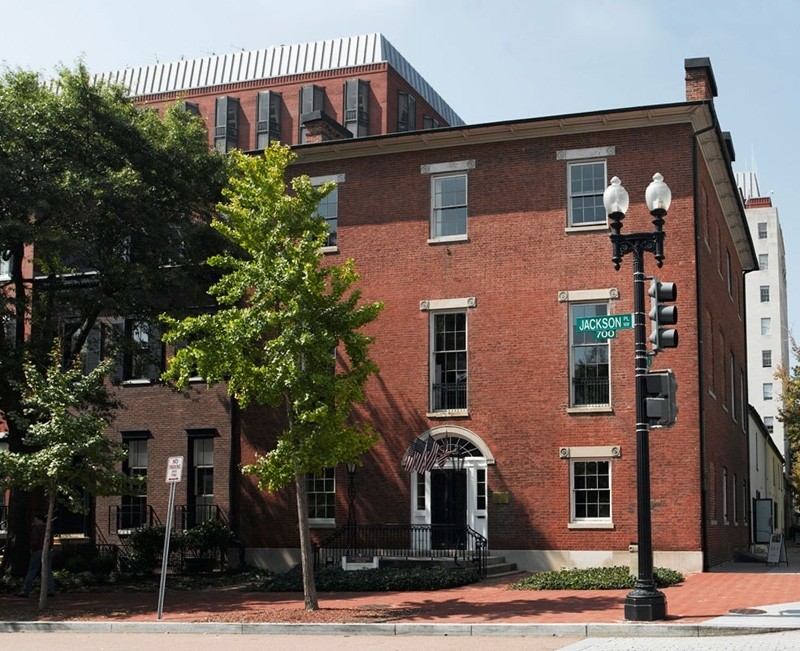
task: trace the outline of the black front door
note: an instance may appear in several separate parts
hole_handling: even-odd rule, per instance
[[[432,506],[431,518],[432,528],[431,544],[433,549],[457,549],[464,548],[467,511],[466,494],[466,472],[462,470],[431,470]]]

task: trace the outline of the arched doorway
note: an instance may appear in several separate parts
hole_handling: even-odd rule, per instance
[[[419,439],[425,441],[432,439],[447,452],[446,458],[428,471],[422,472],[411,472],[411,522],[416,524],[440,525],[432,529],[431,548],[450,548],[458,536],[459,529],[466,525],[488,539],[487,478],[487,466],[494,463],[493,455],[481,438],[465,428],[450,426],[433,428],[422,434]]]

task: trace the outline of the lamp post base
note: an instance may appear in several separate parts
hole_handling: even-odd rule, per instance
[[[626,620],[633,621],[654,621],[667,619],[667,607],[665,594],[655,589],[649,590],[638,588],[634,588],[626,597],[624,607],[624,615]]]

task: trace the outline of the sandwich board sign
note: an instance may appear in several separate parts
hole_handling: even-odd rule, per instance
[[[771,536],[768,551],[767,564],[779,564],[784,561],[788,567],[788,562],[783,533],[776,533]]]

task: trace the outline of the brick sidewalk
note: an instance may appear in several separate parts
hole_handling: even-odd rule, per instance
[[[247,592],[239,587],[201,590],[188,592],[168,590],[164,602],[164,621],[191,622],[362,621],[359,614],[380,611],[394,622],[465,623],[610,623],[624,621],[623,606],[627,590],[593,591],[516,591],[507,589],[508,578],[504,577],[461,588],[429,592],[319,593],[319,603],[324,612],[317,616],[304,617],[302,594]],[[731,610],[800,601],[800,575],[790,571],[762,571],[750,564],[742,573],[731,567],[725,571],[688,575],[683,584],[665,589],[669,622],[696,623],[728,614]],[[28,621],[38,619],[112,621],[154,621],[157,605],[157,593],[110,592],[106,593],[69,593],[54,597],[47,612],[37,616],[35,598],[20,599],[11,595],[0,595],[0,619],[7,621]]]

